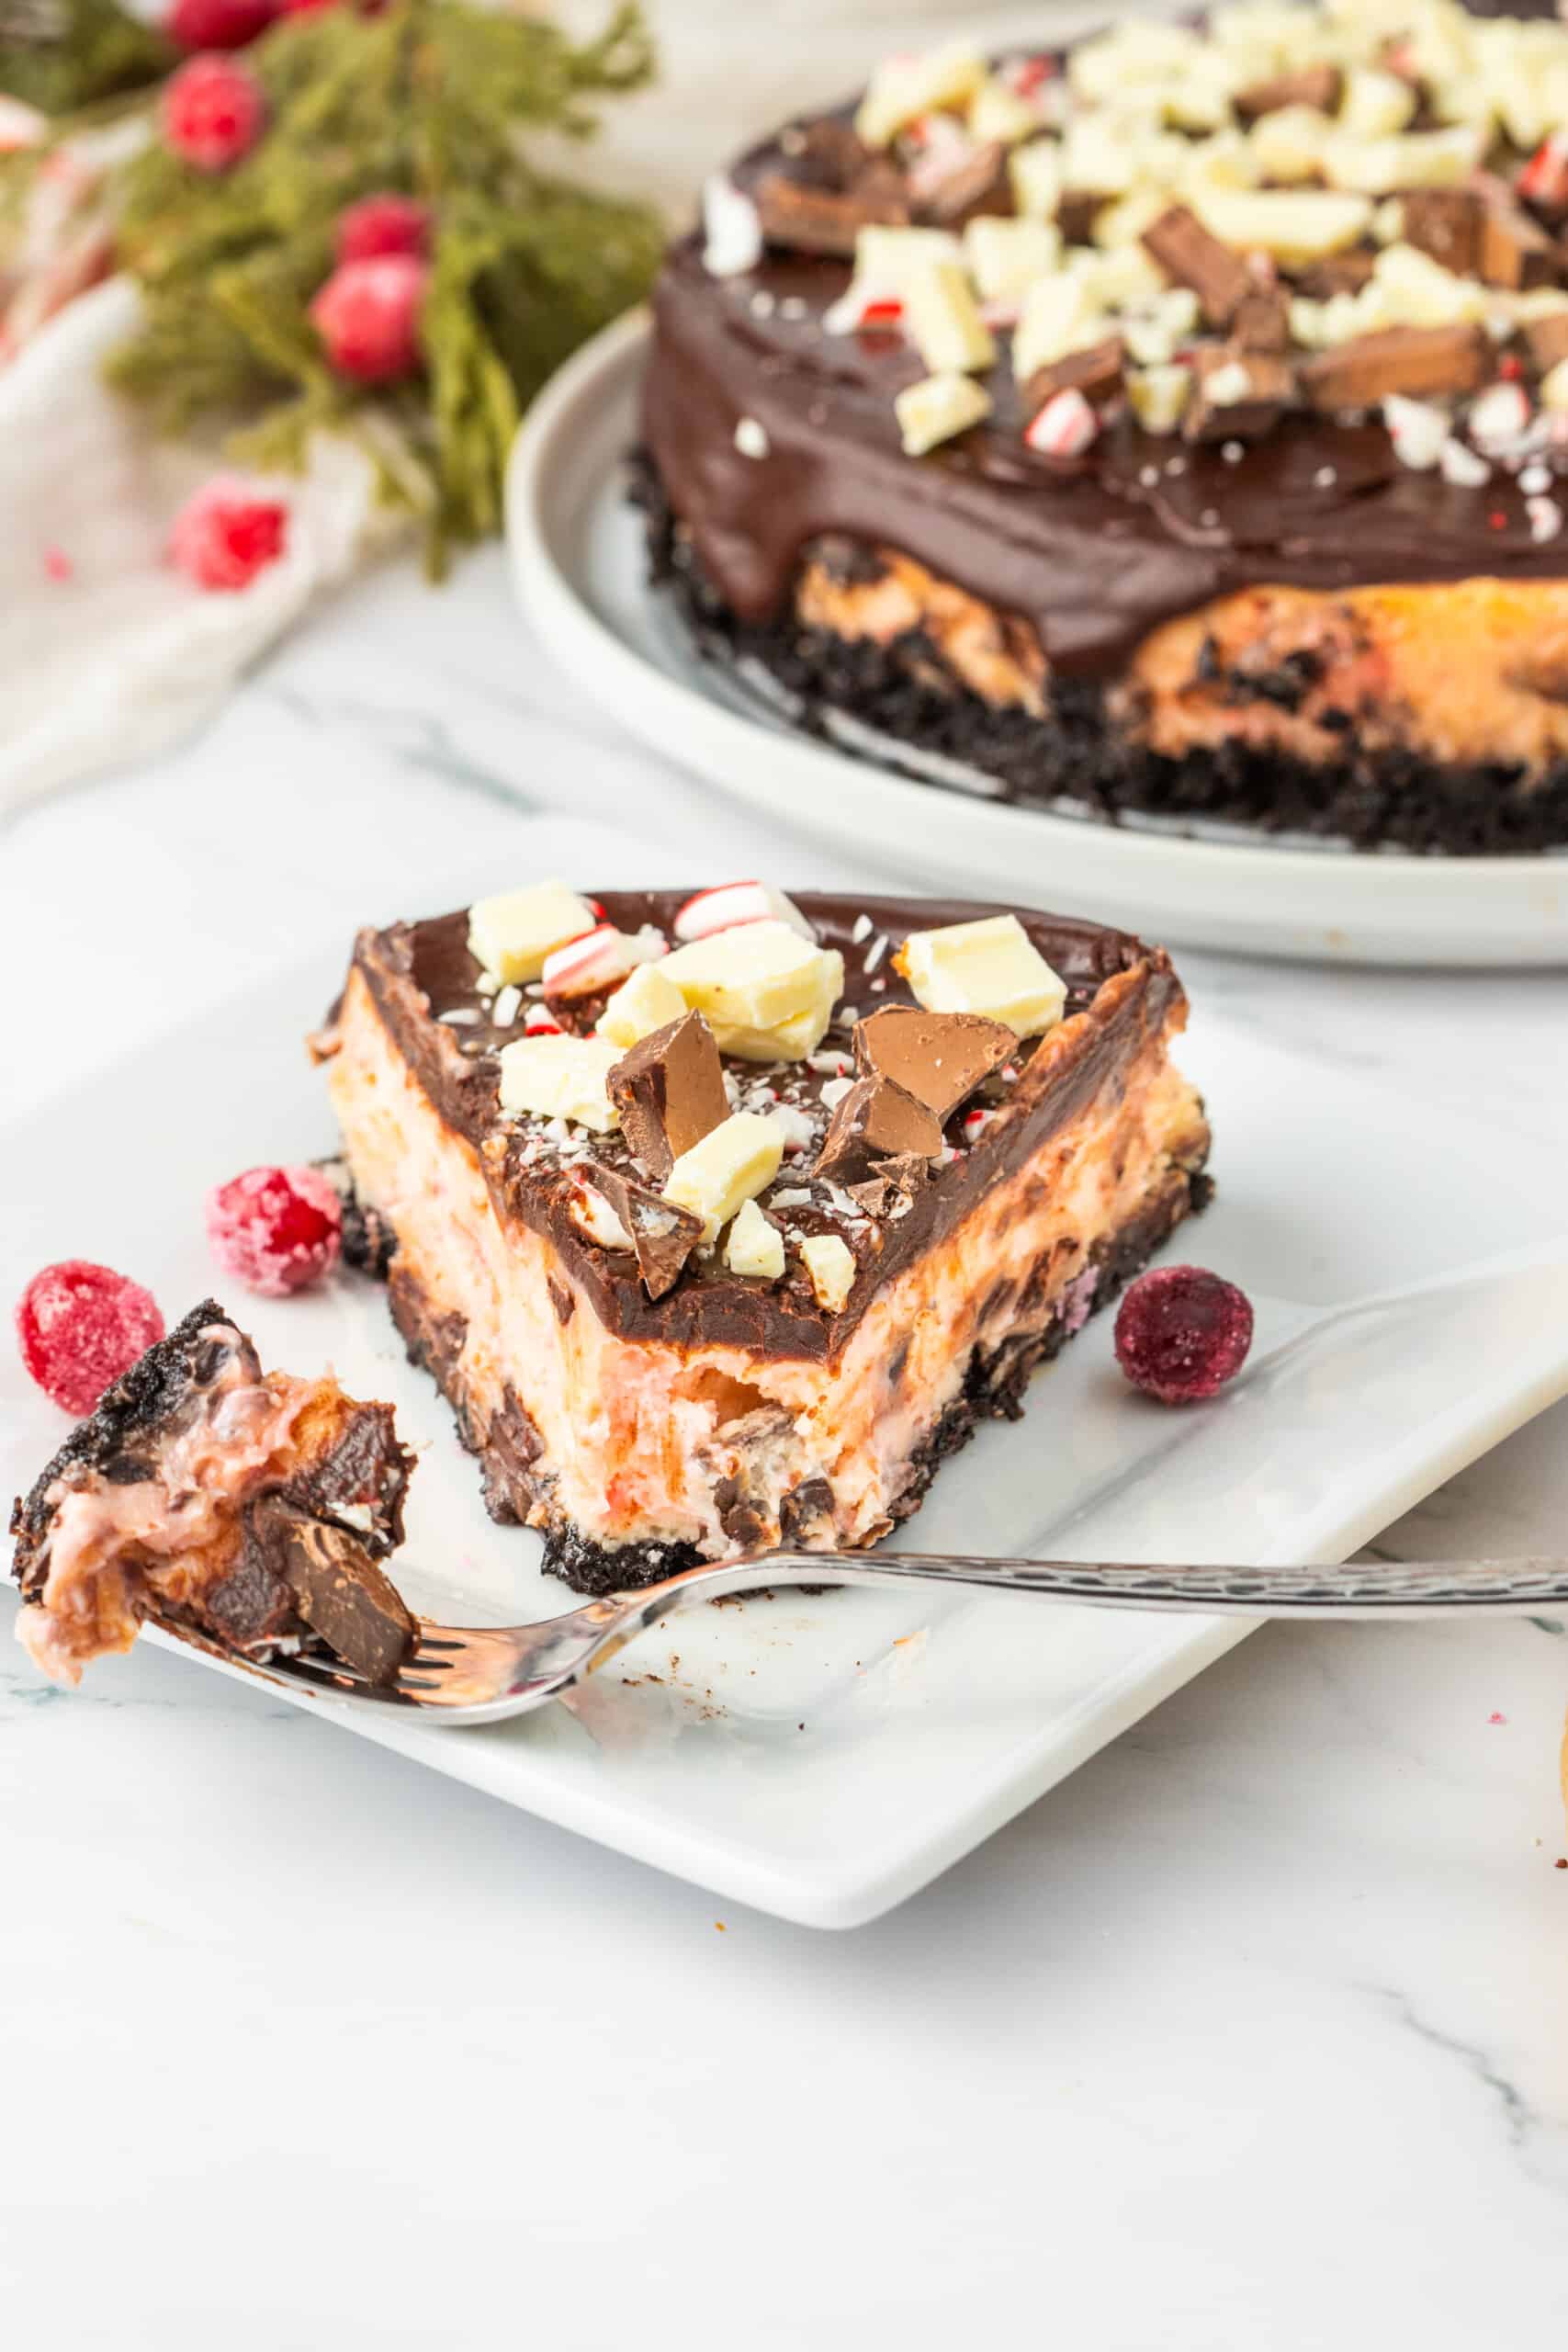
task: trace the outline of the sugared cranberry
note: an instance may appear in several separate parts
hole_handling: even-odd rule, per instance
[[[319,1281],[336,1261],[341,1247],[342,1209],[338,1193],[322,1171],[308,1166],[254,1168],[211,1191],[206,1204],[207,1235],[213,1256],[220,1270],[260,1295],[280,1297]]]
[[[271,22],[276,11],[273,0],[172,0],[164,19],[164,28],[173,40],[186,50],[206,51],[232,51],[248,46]]]
[[[243,158],[256,143],[265,121],[266,101],[259,84],[246,69],[220,53],[195,55],[175,72],[164,87],[161,107],[162,133],[169,149],[197,170],[210,174],[223,173]]]
[[[1122,1301],[1115,1326],[1115,1355],[1124,1374],[1136,1387],[1168,1404],[1182,1404],[1212,1396],[1239,1372],[1251,1346],[1255,1320],[1249,1301],[1239,1288],[1209,1271],[1192,1266],[1172,1266],[1148,1271],[1132,1283]]]
[[[420,322],[428,271],[425,263],[414,254],[396,253],[340,265],[310,303],[310,314],[335,371],[363,383],[393,381],[415,371],[421,364]]]
[[[287,544],[288,514],[284,502],[258,497],[253,486],[241,477],[221,475],[213,478],[192,496],[175,521],[169,543],[169,556],[174,564],[206,589],[233,592],[246,587],[258,573],[284,554]]]
[[[30,1281],[16,1309],[16,1327],[23,1363],[30,1376],[52,1401],[78,1418],[92,1413],[107,1387],[164,1334],[164,1321],[150,1292],[107,1267],[86,1261],[65,1261],[45,1267]]]
[[[339,264],[360,262],[391,254],[411,254],[421,258],[428,253],[431,223],[430,208],[413,198],[392,192],[369,196],[349,207],[339,216],[335,235],[335,250]]]

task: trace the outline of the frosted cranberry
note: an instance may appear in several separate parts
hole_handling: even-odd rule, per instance
[[[320,1170],[307,1166],[254,1168],[211,1191],[206,1204],[207,1231],[212,1256],[222,1272],[260,1295],[280,1297],[319,1281],[337,1260],[341,1247],[342,1210],[337,1190]]]
[[[426,255],[429,247],[431,214],[428,207],[411,198],[394,193],[372,195],[349,207],[339,216],[335,235],[335,251],[340,265],[368,260],[389,254]]]
[[[209,51],[243,49],[260,35],[273,20],[276,11],[273,0],[173,0],[164,19],[164,28],[173,40],[186,50]]]
[[[283,555],[287,547],[288,510],[281,501],[258,497],[252,485],[240,477],[221,475],[212,479],[193,495],[175,519],[168,544],[173,563],[207,590],[232,592],[244,588],[262,571]]]
[[[165,1325],[155,1301],[144,1288],[106,1266],[85,1261],[63,1261],[44,1268],[29,1282],[16,1309],[16,1326],[22,1361],[30,1376],[53,1402],[78,1417],[91,1414],[110,1385],[164,1335]]]
[[[1132,1283],[1122,1301],[1115,1326],[1115,1352],[1122,1371],[1136,1387],[1168,1404],[1181,1404],[1210,1397],[1234,1377],[1246,1361],[1253,1339],[1254,1318],[1250,1303],[1240,1288],[1208,1271],[1190,1265],[1150,1270]]]
[[[413,254],[397,253],[341,264],[310,303],[310,313],[334,371],[366,384],[392,381],[414,372],[421,364],[420,322],[428,271],[424,262]]]
[[[265,120],[266,102],[259,84],[245,68],[220,54],[194,55],[171,76],[164,88],[160,110],[164,140],[172,152],[197,170],[210,174],[225,172],[247,154],[258,140]]]

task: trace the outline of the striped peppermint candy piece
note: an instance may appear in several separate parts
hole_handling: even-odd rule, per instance
[[[676,938],[685,944],[732,927],[761,921],[784,922],[806,939],[816,939],[811,922],[787,897],[756,880],[746,880],[699,892],[682,905],[675,916],[673,927]]]
[[[1023,435],[1029,447],[1043,454],[1070,457],[1079,455],[1092,444],[1100,430],[1099,419],[1092,405],[1077,387],[1068,387],[1054,394],[1043,406]]]
[[[649,925],[634,934],[624,933],[606,922],[550,953],[543,965],[541,978],[547,997],[569,998],[590,995],[620,983],[637,965],[655,960],[669,951],[663,934]]]

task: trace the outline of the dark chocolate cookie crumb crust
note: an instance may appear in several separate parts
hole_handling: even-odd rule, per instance
[[[759,663],[796,705],[796,724],[825,736],[836,713],[931,757],[956,761],[998,781],[998,800],[1046,808],[1066,797],[1112,825],[1127,815],[1244,823],[1266,831],[1305,833],[1365,850],[1393,849],[1425,854],[1493,856],[1538,853],[1568,844],[1568,763],[1535,780],[1501,764],[1443,767],[1406,751],[1365,751],[1348,729],[1341,759],[1319,764],[1285,759],[1236,743],[1174,761],[1150,752],[1107,719],[1102,685],[1086,678],[1057,681],[1047,718],[990,706],[951,674],[937,647],[919,631],[886,645],[845,639],[788,617],[759,625],[739,622],[691,556],[661,481],[643,452],[633,459],[632,497],[646,514],[650,580],[668,597],[700,653],[718,668]],[[1282,672],[1273,696],[1287,705],[1307,683]],[[1236,700],[1258,697],[1264,682],[1248,676],[1235,680]],[[908,773],[930,786],[933,780],[912,765]]]

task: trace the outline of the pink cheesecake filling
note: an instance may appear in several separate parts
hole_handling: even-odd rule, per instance
[[[462,1317],[462,1340],[443,1378],[478,1444],[520,1403],[540,1442],[511,1500],[536,1525],[569,1521],[597,1544],[692,1543],[714,1556],[731,1552],[737,1495],[763,1541],[778,1541],[784,1498],[825,1483],[831,1498],[791,1540],[819,1546],[869,1543],[890,1524],[944,1412],[961,1397],[971,1354],[1060,1322],[1075,1330],[1092,1305],[1095,1246],[1173,1206],[1207,1139],[1200,1101],[1167,1058],[1158,1035],[1080,1118],[1053,1135],[1031,1161],[982,1196],[953,1231],[879,1290],[837,1356],[820,1361],[763,1355],[720,1343],[688,1347],[617,1339],[548,1239],[496,1211],[478,1155],[441,1117],[402,1058],[357,970],[345,989],[329,1080],[356,1189],[398,1234],[397,1272],[434,1316]]]
[[[228,1351],[214,1379],[195,1395],[183,1421],[159,1442],[153,1476],[122,1485],[97,1478],[75,1487],[68,1476],[55,1481],[45,1497],[52,1511],[46,1579],[40,1598],[23,1606],[17,1622],[17,1635],[39,1668],[56,1681],[76,1685],[84,1665],[97,1656],[130,1649],[152,1595],[176,1605],[186,1605],[228,1572],[243,1503],[264,1481],[282,1477],[291,1465],[300,1418],[325,1385],[276,1374],[254,1381],[223,1328],[202,1333]]]

